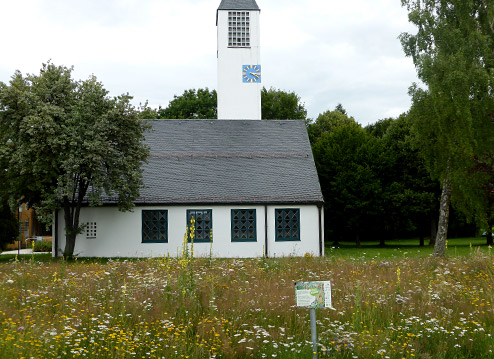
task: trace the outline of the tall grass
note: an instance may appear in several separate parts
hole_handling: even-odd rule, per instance
[[[492,307],[494,292],[494,255],[473,250],[470,255],[440,260],[430,258],[375,258],[364,260],[336,258],[222,259],[210,258],[164,258],[141,260],[110,260],[105,263],[84,260],[40,262],[36,258],[23,262],[13,260],[0,264],[0,358],[221,358],[311,358],[309,310],[295,308],[293,281],[328,280],[332,281],[334,310],[317,310],[320,358],[494,358],[494,312]]]

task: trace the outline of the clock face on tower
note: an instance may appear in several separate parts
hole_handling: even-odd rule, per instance
[[[261,66],[259,65],[242,65],[242,78],[244,83],[260,83],[261,81]]]

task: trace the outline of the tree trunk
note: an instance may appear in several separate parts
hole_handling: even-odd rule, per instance
[[[488,201],[488,208],[487,219],[488,217],[487,223],[488,227],[486,233],[487,245],[492,247],[493,243],[493,236],[492,231],[494,224],[493,205],[492,201],[493,202],[494,198],[490,194]]]
[[[76,240],[77,235],[80,229],[79,224],[80,205],[79,203],[75,206],[71,205],[70,201],[68,199],[64,199],[64,207],[65,229],[65,233],[66,241],[65,248],[63,252],[64,257],[69,259],[73,258]]]
[[[425,244],[425,239],[423,234],[421,234],[420,237],[420,244],[419,244],[422,248]]]
[[[494,222],[492,221],[488,221],[488,229],[486,233],[487,244],[488,246],[492,246],[494,244],[493,237],[492,229],[494,225]]]
[[[380,241],[379,246],[380,247],[384,247],[386,246],[385,242],[386,240],[383,234],[382,236],[381,234],[380,238],[379,243]]]
[[[73,258],[75,246],[76,238],[76,233],[68,233],[67,231],[66,236],[66,243],[64,253],[63,251],[64,258],[70,259]]]
[[[439,218],[438,229],[435,242],[434,249],[434,256],[439,257],[444,257],[446,253],[446,243],[448,226],[449,218],[449,211],[451,196],[452,189],[450,179],[444,179],[441,196],[440,203]]]
[[[357,248],[361,248],[361,245],[360,236],[358,233],[356,236],[356,246]]]
[[[66,239],[65,248],[63,252],[63,256],[70,259],[73,255],[75,247],[75,242],[77,233],[74,228],[74,224],[73,217],[70,205],[68,203],[64,203],[64,208],[65,230],[65,235]]]
[[[81,232],[82,229],[79,225],[80,210],[89,185],[89,181],[78,178],[75,181],[75,189],[71,200],[67,197],[63,197],[63,204],[65,221],[66,243],[64,253],[64,257],[71,259],[74,257],[74,251],[77,234]]]

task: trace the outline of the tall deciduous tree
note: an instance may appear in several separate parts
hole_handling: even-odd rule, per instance
[[[366,129],[374,136],[378,137],[383,144],[384,152],[381,167],[380,176],[383,187],[383,205],[385,214],[380,220],[383,224],[384,232],[390,236],[415,234],[420,236],[422,246],[424,243],[424,238],[429,228],[432,233],[431,223],[435,229],[435,220],[431,222],[431,216],[436,212],[439,184],[432,180],[424,165],[424,161],[419,155],[417,150],[413,148],[411,131],[412,123],[411,119],[404,114],[396,119],[387,119],[379,121],[375,124],[367,126]]]
[[[153,108],[150,107],[148,101],[146,100],[144,104],[140,103],[137,109],[139,116],[139,118],[146,120],[146,119],[150,120],[151,119],[157,119],[159,118],[158,111],[157,109]]]
[[[140,107],[140,117],[148,119],[217,119],[217,95],[216,90],[210,90],[207,88],[185,90],[182,95],[175,95],[166,108],[161,108],[154,110],[147,105],[147,102]],[[272,119],[285,120],[283,119],[307,120],[307,111],[299,96],[293,92],[289,92],[271,88],[269,90],[264,87],[261,91],[261,99],[262,119]]]
[[[261,91],[261,101],[262,119],[271,120],[284,120],[288,119],[293,120],[306,120],[307,116],[307,111],[299,96],[293,92],[288,92],[271,88],[269,90],[263,87]]]
[[[43,65],[39,75],[30,74],[24,77],[19,71],[14,74],[9,84],[0,83],[0,134],[2,150],[0,154],[4,172],[9,184],[8,193],[11,198],[20,199],[36,206],[41,219],[51,221],[53,210],[62,207],[65,219],[66,244],[64,255],[71,257],[74,253],[76,236],[83,228],[79,222],[80,209],[84,203],[99,204],[102,193],[117,197],[120,210],[130,210],[142,184],[140,167],[149,154],[143,142],[146,125],[138,117],[138,113],[131,104],[129,95],[110,98],[100,82],[93,76],[85,81],[76,81],[71,78],[72,69],[48,63]]]
[[[311,123],[309,123],[307,127],[309,139],[312,144],[325,133],[330,132],[336,128],[342,126],[347,125],[351,125],[355,124],[355,120],[353,117],[349,117],[343,108],[340,103],[333,111],[327,111],[319,115],[315,121]]]
[[[359,247],[361,240],[364,236],[368,239],[370,233],[377,233],[376,222],[383,216],[382,197],[383,187],[381,183],[380,174],[382,159],[381,159],[384,149],[378,139],[369,135],[363,128],[352,119],[343,120],[336,115],[346,116],[335,109],[334,113],[326,113],[324,118],[337,119],[328,129],[323,131],[316,139],[312,148],[323,194],[326,200],[325,209],[325,218],[330,238],[336,243],[344,239],[354,239]]]
[[[402,5],[406,6],[409,12],[409,20],[418,27],[417,34],[401,34],[401,41],[406,55],[412,57],[419,77],[426,85],[426,90],[414,85],[410,91],[413,101],[411,112],[414,119],[417,144],[423,154],[431,174],[442,182],[439,222],[434,252],[435,256],[444,256],[450,203],[455,192],[469,190],[467,169],[471,168],[473,156],[492,147],[492,123],[490,114],[494,108],[493,94],[494,86],[494,3],[483,0],[402,0]]]
[[[158,109],[158,118],[165,119],[217,119],[217,95],[216,90],[210,90],[207,88],[201,89],[195,89],[185,90],[182,95],[175,95],[173,100],[170,101],[167,107]]]

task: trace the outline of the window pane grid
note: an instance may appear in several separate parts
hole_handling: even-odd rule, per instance
[[[228,15],[229,26],[228,27],[228,47],[250,47],[250,12],[229,12]]]
[[[89,238],[96,238],[97,234],[97,229],[96,222],[87,222],[86,227],[86,237]]]
[[[157,242],[162,243],[168,241],[167,235],[168,227],[167,218],[168,210],[142,210],[142,242]]]
[[[191,217],[195,219],[195,231],[194,242],[211,242],[212,220],[212,212],[211,208],[206,210],[187,210],[187,226],[191,227],[190,226]]]
[[[300,240],[300,209],[276,209],[275,213],[276,219],[276,240],[281,241]]]
[[[231,209],[231,221],[232,237],[232,241],[256,241],[256,209]]]

